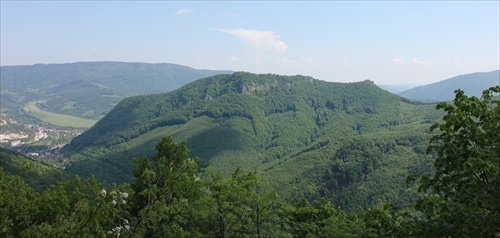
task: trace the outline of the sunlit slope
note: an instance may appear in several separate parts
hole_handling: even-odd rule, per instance
[[[386,167],[387,160],[397,160],[397,155],[407,157],[398,168],[405,171],[396,173],[401,177],[397,190],[401,189],[410,158],[425,159],[422,147],[428,138],[427,129],[432,121],[439,117],[433,105],[413,103],[379,88],[370,81],[354,83],[336,83],[326,82],[303,76],[258,75],[240,72],[230,75],[219,75],[196,81],[170,93],[126,98],[93,127],[72,141],[64,150],[71,158],[72,164],[67,170],[86,176],[94,174],[101,179],[109,181],[130,180],[131,157],[155,153],[154,146],[163,136],[170,135],[177,141],[186,140],[192,156],[202,157],[201,166],[213,165],[227,174],[238,167],[248,170],[256,170],[291,198],[298,191],[308,198],[330,193],[340,193],[335,187],[325,190],[332,173],[356,173],[356,175],[337,177],[339,186],[350,187],[353,193],[372,175],[383,176],[373,170]],[[364,152],[366,158],[355,155],[344,157],[338,151],[351,145],[357,145],[360,141],[368,145],[370,141],[378,143],[377,148],[390,148]],[[369,163],[364,163],[374,152],[388,155],[378,157]],[[345,161],[353,166],[333,167],[340,161]],[[393,144],[397,137],[399,141],[411,141],[407,143]],[[359,151],[365,148],[353,147],[353,151]]]

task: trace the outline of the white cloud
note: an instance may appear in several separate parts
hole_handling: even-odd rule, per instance
[[[194,10],[192,9],[183,8],[176,11],[176,13],[180,15],[181,14],[186,14],[194,12]]]
[[[394,58],[392,58],[392,62],[399,63],[400,63],[404,62],[404,58],[396,57]]]
[[[419,60],[415,58],[413,58],[413,64],[418,65],[425,65],[423,66],[428,65],[432,64],[431,63],[430,61],[425,61]]]
[[[214,29],[221,32],[222,32],[231,34],[237,36],[245,42],[251,46],[256,49],[271,50],[281,53],[285,53],[288,49],[288,46],[282,41],[278,39],[280,35],[276,35],[274,32],[270,31],[246,30],[247,29]]]
[[[280,40],[276,41],[274,45],[274,49],[275,49],[280,52],[284,52],[283,53],[287,51],[288,50],[288,46],[282,41],[278,41]]]

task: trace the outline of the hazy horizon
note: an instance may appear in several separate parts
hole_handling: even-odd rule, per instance
[[[0,66],[101,61],[137,62],[152,63],[170,63],[188,66],[197,69],[245,71],[255,73],[273,73],[287,75],[309,75],[320,80],[340,82],[355,82],[369,79],[380,85],[425,85],[463,74],[494,71],[500,68],[500,5],[499,1],[485,2],[27,2],[1,1]]]

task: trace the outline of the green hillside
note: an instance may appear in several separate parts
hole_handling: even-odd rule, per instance
[[[70,176],[66,173],[63,172],[48,165],[40,163],[39,161],[16,152],[0,147],[0,167],[6,175],[16,175],[20,176],[32,187],[39,192],[43,191],[51,185],[55,184],[62,181],[69,180]]]
[[[330,140],[302,150],[299,154],[313,153],[302,158],[294,156],[301,166],[284,167],[293,171],[272,171],[281,176],[290,176],[291,172],[316,171],[322,166],[329,168],[324,183],[325,191],[335,191],[313,201],[295,196],[295,202],[290,202],[291,197],[281,196],[282,187],[273,188],[258,175],[259,171],[247,172],[239,168],[225,177],[213,167],[199,170],[197,157],[190,158],[186,142],[177,143],[167,135],[155,146],[157,153],[151,157],[143,156],[133,160],[133,182],[104,186],[93,177],[83,180],[76,176],[72,180],[59,183],[38,193],[18,175],[5,175],[0,166],[0,216],[4,220],[0,224],[0,234],[7,237],[118,237],[122,236],[137,237],[495,237],[499,234],[500,208],[498,201],[500,182],[498,160],[499,156],[500,102],[494,95],[500,93],[500,86],[487,89],[481,98],[467,96],[459,89],[452,103],[438,103],[436,109],[442,109],[447,113],[429,128],[434,132],[426,147],[427,153],[432,154],[434,173],[426,174],[428,162],[411,155],[422,151],[420,137],[401,132],[365,134],[364,139],[348,138],[334,142],[337,146],[335,151],[327,151]],[[414,174],[406,179],[418,183],[418,194],[414,193],[413,185],[394,187],[399,181],[400,173]],[[319,163],[322,154],[337,158],[330,164]],[[396,200],[389,196],[396,195]]]
[[[400,93],[398,95],[414,100],[429,102],[446,101],[452,101],[455,96],[454,92],[456,89],[460,89],[464,91],[466,95],[478,97],[482,95],[483,90],[500,84],[500,70],[497,70],[489,72],[473,73],[464,75],[460,75],[452,78],[431,84],[410,89]]]
[[[230,75],[219,75],[196,81],[170,93],[126,98],[90,129],[74,139],[63,150],[70,158],[71,164],[66,170],[84,176],[95,174],[101,181],[131,181],[131,157],[154,154],[154,147],[163,136],[170,135],[177,141],[186,141],[191,155],[201,157],[200,167],[212,165],[225,174],[232,173],[238,166],[248,171],[255,170],[287,197],[293,199],[303,197],[312,199],[329,194],[336,203],[348,208],[354,208],[358,205],[373,205],[384,199],[403,202],[411,199],[414,189],[411,185],[404,185],[404,179],[410,173],[430,173],[431,162],[424,151],[430,135],[428,131],[429,125],[442,115],[434,109],[435,105],[415,103],[380,89],[371,81],[352,83],[334,83],[321,81],[305,76],[258,75],[240,72]],[[357,203],[357,198],[371,201],[363,204]],[[378,185],[380,181],[389,182],[383,186]]]
[[[0,96],[2,111],[19,120],[22,116],[21,107],[27,103],[37,101],[44,111],[76,116],[87,119],[98,119],[111,110],[119,101],[128,96],[167,92],[182,86],[197,79],[223,73],[228,73],[228,71],[199,70],[184,66],[173,64],[158,64],[111,62],[81,62],[77,63],[57,64],[41,64],[25,66],[4,66],[0,67],[2,87]]]

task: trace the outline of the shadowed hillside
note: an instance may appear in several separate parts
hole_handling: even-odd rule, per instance
[[[10,150],[0,147],[0,167],[6,175],[16,175],[20,176],[33,188],[38,191],[43,191],[51,185],[67,180],[68,180],[72,177],[62,171],[45,164],[40,163],[40,161]]]

